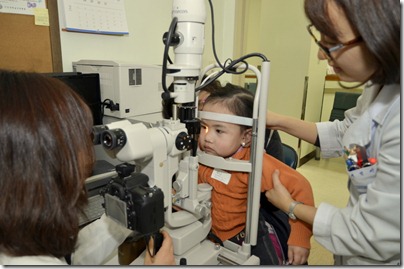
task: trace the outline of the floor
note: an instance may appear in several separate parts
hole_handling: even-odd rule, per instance
[[[322,202],[326,202],[333,205],[342,208],[347,204],[349,194],[347,188],[347,175],[345,171],[345,165],[342,158],[324,159],[316,160],[314,158],[296,169],[309,180],[312,186],[316,206]],[[316,242],[313,236],[311,240],[312,247],[308,263],[311,265],[333,265],[333,257],[331,253]]]

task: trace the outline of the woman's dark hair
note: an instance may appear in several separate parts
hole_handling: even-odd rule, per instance
[[[74,251],[79,229],[78,217],[87,201],[87,194],[84,187],[84,181],[91,173],[94,160],[94,154],[91,136],[93,123],[91,111],[81,98],[64,83],[56,79],[33,73],[0,70],[0,189],[2,193],[0,197],[0,252],[13,256],[38,255],[50,255],[60,258]]]
[[[234,115],[244,117],[252,118],[253,114],[254,99],[254,95],[246,89],[242,87],[229,83],[227,83],[224,87],[218,88],[214,91],[207,97],[205,101],[205,105],[208,104],[218,104],[216,103],[222,104],[230,110]]]
[[[377,83],[382,85],[400,83],[400,44],[401,12],[400,1],[397,0],[305,0],[305,11],[308,18],[321,33],[333,39],[338,40],[338,34],[328,14],[328,7],[330,2],[333,1],[345,14],[354,30],[361,36],[370,52],[375,58],[379,64],[379,68],[374,75],[370,78],[373,83]]]

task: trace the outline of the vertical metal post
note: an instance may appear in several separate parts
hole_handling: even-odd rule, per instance
[[[251,149],[251,161],[253,166],[250,174],[248,190],[248,199],[246,225],[246,235],[245,244],[256,245],[257,240],[260,198],[261,189],[262,165],[264,150],[264,144],[266,124],[267,103],[270,67],[270,61],[262,62],[261,76],[261,80],[257,85],[257,89],[256,94],[260,95],[254,100],[259,100],[258,104],[255,101],[254,106],[258,105],[258,115],[259,116],[253,119],[253,134],[253,139]]]

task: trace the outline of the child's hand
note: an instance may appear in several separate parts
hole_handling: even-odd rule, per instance
[[[294,265],[301,265],[306,263],[308,259],[309,253],[310,255],[310,250],[302,247],[294,246],[288,246],[288,263]]]

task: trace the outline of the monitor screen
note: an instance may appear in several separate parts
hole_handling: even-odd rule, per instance
[[[93,115],[94,125],[99,125],[103,124],[102,118],[103,118],[100,89],[100,79],[98,73],[86,73],[86,74],[78,72],[65,72],[61,73],[48,73],[44,75],[46,75],[57,78],[61,80],[67,84],[75,91],[84,99],[91,110]]]

